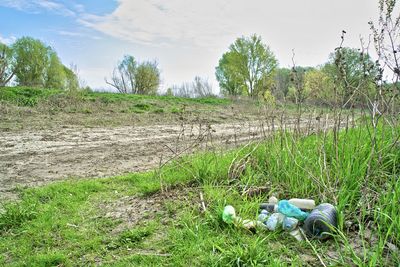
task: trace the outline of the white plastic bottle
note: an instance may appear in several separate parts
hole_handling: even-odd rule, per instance
[[[303,199],[293,198],[288,201],[288,202],[293,205],[301,209],[309,210],[313,210],[315,207],[315,201],[310,199]]]

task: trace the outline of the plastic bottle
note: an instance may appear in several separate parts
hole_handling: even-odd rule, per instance
[[[309,214],[300,210],[299,208],[291,204],[286,200],[280,200],[278,204],[278,212],[279,212],[289,217],[292,217],[297,219],[300,221],[304,221],[307,217]]]
[[[225,223],[232,224],[236,219],[236,215],[235,210],[233,206],[228,205],[228,206],[225,207],[223,212],[222,214],[222,218]]]
[[[285,216],[279,213],[273,213],[268,219],[265,224],[266,224],[267,228],[272,231],[275,231],[282,222],[284,217]]]
[[[273,204],[278,204],[278,200],[275,196],[271,196],[268,201],[268,203]]]
[[[297,226],[298,224],[298,220],[295,218],[290,217],[286,217],[283,219],[282,226],[283,230],[290,231],[294,230]]]
[[[267,214],[262,213],[258,215],[258,219],[257,220],[263,223],[267,221],[268,217],[269,217],[268,214]]]
[[[288,202],[293,205],[301,209],[308,210],[313,210],[315,207],[315,201],[311,199],[303,199],[293,198],[288,201]]]
[[[263,211],[262,209],[260,213],[263,214],[269,215],[269,212],[267,210],[263,209]]]
[[[296,229],[290,232],[289,234],[294,237],[297,241],[302,241],[304,240],[303,237],[300,232],[299,228],[296,228]]]
[[[324,203],[319,205],[313,210],[305,221],[303,227],[307,236],[318,239],[322,240],[330,237],[330,233],[332,233],[337,226],[338,222],[337,221],[337,212],[336,208],[332,205],[328,203]]]

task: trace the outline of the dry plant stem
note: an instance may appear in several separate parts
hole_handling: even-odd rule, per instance
[[[228,167],[228,172],[227,177],[229,177],[229,174],[233,171],[232,169],[234,164],[238,158],[239,157],[239,153],[245,149],[247,147],[252,144],[252,142],[248,142],[246,145],[241,148],[237,154],[237,155],[232,161],[229,168]],[[259,141],[254,147],[251,152],[250,152],[241,158],[238,162],[247,161],[249,157],[253,154],[256,149],[258,148],[262,141]]]
[[[200,145],[203,140],[204,142],[204,137],[208,130],[204,130],[196,139],[193,143],[184,149],[178,152],[173,149],[167,145],[163,145],[167,148],[174,154],[174,156],[170,158],[162,164],[160,168],[164,167],[167,164],[173,160],[180,157],[183,154],[189,150],[196,147]]]
[[[302,229],[299,226],[299,230],[301,234],[306,241],[310,246],[315,254],[319,260],[322,266],[327,267],[326,265],[319,254],[315,248],[309,240]]]
[[[203,193],[201,192],[198,194],[200,195],[200,199],[201,203],[202,211],[204,214],[206,211],[206,206],[204,200]]]

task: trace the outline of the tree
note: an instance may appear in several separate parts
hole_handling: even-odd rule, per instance
[[[218,80],[220,87],[222,91],[225,95],[236,96],[242,95],[246,90],[244,81],[241,79],[240,75],[237,74],[235,58],[238,56],[232,52],[226,52],[219,61],[219,65],[216,69],[216,79]]]
[[[213,95],[212,86],[208,81],[207,79],[202,78],[198,76],[196,76],[192,84],[194,95],[196,97],[206,97],[211,96]]]
[[[13,60],[12,53],[12,49],[6,45],[1,43],[0,44],[0,87],[3,87],[7,85],[11,80],[14,76]]]
[[[34,39],[29,37],[24,37],[19,39],[13,44],[12,48],[14,53],[15,61],[15,74],[18,84],[23,86],[44,87],[45,83],[46,75],[46,71],[49,64],[49,53],[51,50],[51,48],[47,46],[39,40]]]
[[[134,57],[129,55],[125,55],[122,61],[118,63],[117,67],[115,68],[111,77],[111,81],[105,80],[107,84],[111,85],[115,88],[121,93],[146,94],[155,94],[159,86],[160,82],[160,72],[156,61],[152,62],[149,61],[141,63],[137,63]]]
[[[188,97],[188,98],[192,97],[196,98],[197,97],[206,97],[211,96],[213,95],[212,86],[208,81],[207,79],[202,78],[198,76],[197,75],[192,83],[183,83],[183,84],[179,86],[175,85],[171,90],[172,94],[176,96],[184,97]]]
[[[39,40],[28,37],[23,37],[19,39],[10,47],[0,44],[0,86],[5,86],[15,75],[17,84],[21,86],[41,87],[64,89],[79,88],[79,85],[76,85],[77,77],[74,72],[69,69],[62,64],[56,52],[50,47]]]
[[[322,70],[326,73],[335,85],[334,89],[337,100],[343,105],[346,105],[351,99],[355,100],[363,95],[370,94],[374,89],[374,81],[378,73],[377,67],[368,55],[353,48],[341,47],[334,52],[330,54],[328,63],[325,64]]]
[[[65,66],[63,66],[63,68],[65,75],[65,88],[66,88],[71,91],[75,91],[81,88],[81,89],[85,86],[81,86],[79,80],[79,78],[77,74],[77,69],[76,64],[74,68],[75,70],[74,72],[73,68],[68,68]]]
[[[160,72],[157,65],[157,62],[146,62],[139,64],[134,74],[134,84],[135,84],[133,93],[138,94],[156,94],[160,83]]]
[[[320,103],[328,104],[332,103],[333,99],[333,82],[326,73],[319,69],[314,69],[305,73],[304,80],[304,87],[306,93],[310,99],[316,100]]]
[[[50,51],[49,54],[49,64],[46,69],[45,83],[45,87],[48,88],[54,88],[65,89],[67,85],[66,82],[66,69],[67,69],[61,62],[57,55],[54,51]]]
[[[313,70],[313,68],[311,67],[293,66],[291,70],[291,85],[288,92],[295,101],[295,103],[300,105],[301,104],[306,100],[308,96],[308,92],[305,89],[305,74],[309,71]]]
[[[277,61],[274,55],[269,48],[269,47],[262,43],[261,37],[254,35],[251,36],[238,38],[229,48],[229,51],[225,53],[219,61],[219,64],[216,69],[216,77],[223,92],[229,95],[236,95],[245,94],[255,98],[259,94],[264,94],[266,82],[271,77],[277,65]]]
[[[275,71],[274,81],[273,94],[279,99],[286,98],[287,95],[289,90],[291,79],[291,73],[290,69],[284,68],[280,68]]]

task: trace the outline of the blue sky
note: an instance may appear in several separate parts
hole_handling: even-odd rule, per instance
[[[234,40],[242,35],[259,34],[277,57],[282,67],[291,66],[292,49],[296,50],[296,65],[314,66],[324,63],[340,40],[340,34],[343,29],[347,31],[345,45],[352,47],[360,47],[360,36],[367,40],[369,32],[368,21],[377,19],[377,1],[373,0],[273,0],[205,0],[201,1],[189,0],[90,0],[86,1],[42,0],[0,0],[0,41],[10,44],[18,37],[29,36],[40,39],[54,48],[65,65],[76,64],[80,71],[80,76],[89,86],[99,89],[107,87],[103,79],[110,75],[117,62],[126,54],[130,54],[139,60],[158,60],[162,73],[162,89],[193,80],[194,76],[198,75],[209,79],[217,90],[218,86],[214,76],[214,71],[220,57]]]

